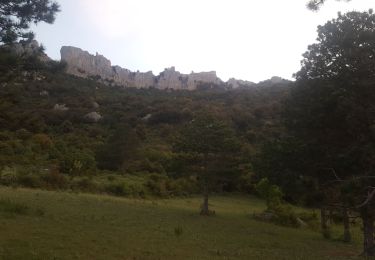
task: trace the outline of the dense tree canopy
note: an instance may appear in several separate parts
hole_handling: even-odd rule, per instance
[[[343,15],[339,14],[338,18],[328,22],[323,26],[318,26],[318,35],[317,39],[318,43],[310,45],[307,52],[303,54],[304,59],[301,61],[302,69],[296,75],[297,80],[304,79],[337,79],[342,80],[345,76],[352,81],[375,76],[375,70],[374,66],[375,60],[374,38],[375,32],[375,17],[371,9],[369,12],[360,13],[358,12],[351,12]]]
[[[2,0],[0,3],[0,43],[10,43],[15,41],[19,38],[26,39],[33,39],[33,33],[29,31],[30,25],[32,23],[37,23],[41,22],[52,23],[54,22],[56,13],[59,11],[59,5],[55,2],[48,0]]]
[[[373,236],[373,224],[375,213],[373,209],[373,202],[368,196],[374,188],[372,183],[375,158],[374,120],[375,116],[375,93],[374,89],[375,75],[375,29],[375,16],[370,9],[369,13],[351,12],[344,14],[339,14],[338,18],[333,20],[318,28],[318,34],[317,43],[309,46],[308,50],[304,55],[301,70],[296,74],[297,82],[292,90],[287,109],[287,126],[291,134],[301,142],[305,143],[305,149],[311,152],[311,156],[306,162],[306,174],[313,176],[320,182],[321,188],[331,192],[334,187],[339,194],[335,198],[335,202],[360,212],[364,223],[365,255],[375,255]]]

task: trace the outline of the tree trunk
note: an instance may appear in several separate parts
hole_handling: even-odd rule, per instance
[[[351,242],[350,224],[349,215],[348,209],[344,207],[343,210],[343,216],[344,234],[344,238],[343,236],[344,242]]]
[[[327,223],[329,223],[329,225],[333,225],[334,224],[333,215],[333,209],[330,207],[328,211],[329,212],[328,217]]]
[[[208,198],[209,193],[208,189],[208,185],[206,184],[204,184],[203,191],[203,203],[201,207],[201,211],[200,214],[203,215],[208,216],[210,212],[209,213]]]
[[[324,237],[326,238],[330,238],[331,236],[331,235],[328,223],[329,220],[326,208],[325,207],[321,207],[321,231]]]
[[[375,256],[374,239],[374,215],[369,212],[369,209],[366,207],[361,210],[361,216],[363,224],[363,235],[364,239],[363,246],[363,255],[366,256]]]

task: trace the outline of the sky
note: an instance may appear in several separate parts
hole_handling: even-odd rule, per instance
[[[357,11],[366,11],[371,8],[375,8],[375,2],[371,0],[354,0],[348,3],[328,0],[318,13],[306,9],[306,0],[104,0],[57,0],[61,7],[61,12],[57,14],[56,20],[53,25],[41,23],[33,27],[37,40],[45,46],[47,54],[53,59],[60,60],[60,47],[65,46],[76,46],[93,54],[98,53],[111,60],[112,64],[135,71],[152,71],[156,76],[166,68],[173,66],[182,73],[209,71],[216,71],[218,76],[224,81],[233,78],[257,82],[277,76],[292,80],[292,75],[300,69],[300,61],[309,44],[315,43],[317,27],[336,17],[338,12]]]

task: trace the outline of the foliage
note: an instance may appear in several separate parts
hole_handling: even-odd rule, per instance
[[[5,185],[9,185],[9,186],[13,185],[17,183],[17,170],[14,168],[6,167],[1,171],[0,180],[1,184]]]
[[[136,148],[138,144],[138,139],[135,132],[129,127],[119,125],[115,131],[112,136],[109,137],[107,142],[103,146],[99,148],[96,157],[97,162],[98,160],[98,165],[99,169],[114,170],[122,170],[125,166],[124,164],[134,155]]]
[[[311,10],[315,11],[319,10],[322,5],[327,1],[325,0],[310,0],[307,4],[307,8]],[[343,0],[347,2],[352,1],[350,0]],[[338,1],[343,1],[341,0],[335,0]]]
[[[196,117],[189,123],[185,127],[182,131],[180,136],[176,143],[175,148],[176,151],[184,153],[192,166],[194,172],[196,172],[203,183],[208,182],[212,179],[218,178],[221,172],[227,168],[222,168],[224,162],[230,163],[230,161],[237,151],[239,146],[232,129],[223,122],[212,117],[204,115]]]
[[[4,73],[0,73],[1,82],[0,93],[0,160],[1,170],[5,168],[16,169],[16,178],[5,180],[5,175],[2,183],[9,185],[48,188],[83,190],[93,192],[105,192],[122,194],[148,194],[164,196],[186,195],[199,192],[199,187],[203,179],[199,178],[198,163],[202,163],[201,156],[193,152],[182,152],[177,149],[176,141],[186,130],[184,128],[192,124],[192,118],[208,116],[218,122],[218,134],[226,137],[213,139],[212,149],[221,149],[221,152],[210,152],[208,156],[213,159],[208,165],[213,178],[212,191],[241,191],[252,192],[252,167],[250,161],[264,141],[278,137],[282,131],[280,119],[281,101],[289,90],[288,84],[264,85],[244,89],[226,90],[219,88],[191,91],[165,91],[153,89],[111,88],[94,81],[68,75],[63,72],[64,63],[46,64],[31,57],[18,57],[0,47],[0,60],[8,61],[0,65]],[[120,175],[115,179],[121,179],[122,174],[138,176],[143,180],[141,186],[129,187],[129,183],[121,184],[110,183],[100,177],[114,175]],[[101,121],[94,123],[85,121],[83,116],[95,110],[104,117]],[[229,146],[233,140],[236,147],[235,152],[224,152]],[[57,176],[47,176],[51,168],[59,172]],[[57,105],[64,105],[69,109],[62,111],[53,108]],[[151,175],[164,176],[159,180],[151,180]],[[60,175],[61,185],[50,184],[56,180]],[[227,140],[224,145],[220,144],[222,140]],[[115,193],[116,185],[120,191]],[[122,186],[126,186],[122,192]]]
[[[287,126],[290,134],[305,145],[305,150],[312,155],[304,164],[305,171],[304,175],[315,179],[324,199],[320,201],[321,205],[327,204],[342,205],[342,207],[351,207],[360,212],[364,225],[364,255],[375,255],[373,244],[373,225],[375,214],[373,207],[374,202],[369,194],[373,190],[373,172],[375,153],[375,143],[373,131],[373,119],[375,115],[375,94],[373,90],[375,77],[374,43],[375,32],[374,28],[375,16],[371,10],[363,13],[351,12],[341,15],[318,28],[318,42],[310,46],[304,56],[301,69],[296,75],[297,81],[291,92],[287,107]]]
[[[267,178],[272,184],[276,184],[283,191],[285,200],[291,203],[312,206],[318,206],[316,202],[320,199],[316,180],[307,174],[310,170],[307,165],[313,165],[310,162],[314,154],[311,148],[306,145],[303,141],[299,141],[291,137],[285,137],[281,139],[267,142],[264,143],[259,152],[253,159],[253,166],[256,173],[252,181],[259,181],[263,178]],[[305,192],[309,189],[309,193]]]
[[[0,43],[13,43],[19,38],[30,40],[34,37],[33,33],[28,30],[31,23],[36,24],[40,22],[53,23],[55,19],[55,15],[59,10],[59,5],[55,2],[48,0],[35,0],[31,1],[25,0],[2,0],[0,3]]]
[[[256,190],[261,197],[266,200],[268,210],[274,210],[278,208],[281,205],[282,201],[282,197],[283,195],[279,187],[275,185],[270,184],[269,180],[265,178],[261,180],[260,180],[258,184],[256,186]]]
[[[374,69],[372,65],[374,64],[373,53],[374,44],[373,40],[375,20],[372,9],[367,12],[351,12],[344,14],[338,14],[338,18],[329,21],[324,25],[318,27],[318,32],[317,43],[313,44],[308,47],[308,51],[303,54],[304,59],[301,61],[302,68],[296,75],[297,80],[317,79],[334,81],[337,80],[349,80],[349,82],[361,82],[363,77],[367,79],[374,76]]]
[[[318,29],[319,34],[318,43],[311,45],[302,63],[303,67],[297,75],[297,83],[293,90],[288,106],[288,128],[292,134],[304,142],[314,156],[309,164],[313,171],[322,173],[319,176],[320,182],[325,182],[339,178],[344,179],[360,175],[370,175],[374,159],[374,144],[372,129],[374,115],[374,105],[375,97],[373,89],[375,74],[372,70],[375,65],[374,59],[372,57],[375,46],[372,40],[375,34],[374,25],[375,17],[371,11],[363,13],[353,12],[342,15]]]
[[[238,151],[239,145],[235,137],[233,130],[227,125],[221,121],[207,114],[205,115],[199,115],[186,125],[176,143],[175,148],[176,151],[182,153],[188,158],[189,162],[185,167],[189,169],[192,173],[196,175],[202,187],[203,199],[201,210],[201,215],[212,215],[215,213],[208,210],[208,198],[210,191],[219,183],[225,183],[225,179],[234,179],[236,176],[236,154]]]

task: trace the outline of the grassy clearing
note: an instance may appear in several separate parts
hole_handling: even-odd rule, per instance
[[[238,196],[216,196],[211,199],[211,206],[218,215],[211,217],[202,217],[197,214],[201,198],[157,200],[148,200],[128,199],[106,196],[7,188],[0,188],[0,198],[5,201],[9,200],[18,205],[25,205],[31,214],[13,214],[12,218],[0,213],[0,258],[5,259],[289,259],[356,259],[360,249],[359,230],[355,234],[355,242],[349,245],[336,240],[329,241],[322,239],[320,234],[311,230],[287,228],[253,220],[250,216],[256,211],[261,211],[265,207],[263,202],[257,199]],[[341,231],[337,228],[335,237],[339,236]],[[44,214],[33,214],[41,211]]]

